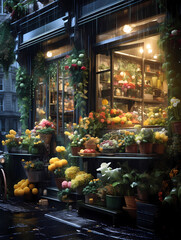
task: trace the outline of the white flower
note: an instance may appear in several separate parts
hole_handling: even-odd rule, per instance
[[[74,131],[74,133],[72,134],[77,135],[78,133],[78,131]]]
[[[103,162],[99,168],[98,167],[97,171],[101,171],[101,174],[104,175],[107,170],[112,168],[109,168],[109,167],[111,163],[112,162],[107,163]]]

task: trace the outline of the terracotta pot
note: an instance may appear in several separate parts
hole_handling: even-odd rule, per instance
[[[172,129],[174,133],[181,135],[181,121],[174,121],[176,122],[172,122]]]
[[[152,153],[152,149],[153,145],[152,143],[140,143],[139,148],[141,154],[151,154]]]
[[[136,205],[135,196],[124,196],[125,202],[127,207],[130,208],[136,208]]]
[[[83,150],[83,147],[73,147],[72,145],[71,149],[72,155],[75,156],[79,156],[79,154],[77,153],[79,153],[82,148]]]
[[[62,182],[65,181],[65,178],[57,177],[55,177],[55,181],[56,185],[59,190],[62,190]]]
[[[138,151],[138,145],[136,144],[131,144],[133,145],[126,146],[125,151],[127,153],[137,153]]]
[[[153,144],[153,152],[157,154],[164,154],[165,146],[164,144]]]

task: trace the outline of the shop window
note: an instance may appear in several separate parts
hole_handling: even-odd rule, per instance
[[[44,79],[40,79],[38,86],[36,89],[36,116],[35,120],[38,121],[39,121],[44,118],[46,118],[46,85],[43,80]]]
[[[151,125],[164,125],[166,117],[167,97],[167,92],[168,92],[165,74],[162,69],[162,63],[159,58],[160,52],[157,44],[159,36],[148,37],[128,45],[122,45],[112,50],[111,55],[106,57],[102,54],[97,54],[97,70],[96,74],[97,86],[97,103],[98,109],[101,107],[102,99],[106,97],[109,102],[111,107],[118,108],[125,112],[134,112],[137,116],[138,122],[144,126]]]

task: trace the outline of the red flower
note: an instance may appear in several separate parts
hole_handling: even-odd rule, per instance
[[[83,66],[82,65],[81,70],[85,71],[83,70],[86,70],[86,68],[87,67]]]
[[[100,120],[103,124],[105,120],[103,119]]]
[[[66,58],[69,58],[71,56],[67,55],[66,54]]]
[[[69,68],[69,66],[67,64],[64,68],[66,69],[64,70],[68,70]]]
[[[77,68],[77,64],[72,64],[70,65],[74,68]]]

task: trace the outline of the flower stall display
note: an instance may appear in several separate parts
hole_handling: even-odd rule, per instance
[[[152,153],[153,141],[153,130],[151,129],[142,128],[139,132],[139,133],[136,134],[135,137],[137,144],[139,144],[139,147],[140,153],[144,154],[148,154]]]
[[[5,136],[6,138],[5,142],[4,140],[2,140],[2,144],[3,146],[7,146],[8,151],[11,152],[18,152],[19,150],[19,137],[15,136],[17,135],[16,130],[15,132],[12,128],[9,132],[10,133]]]
[[[65,158],[65,154],[66,150],[64,146],[58,146],[57,145],[56,150],[58,157],[52,157],[49,161],[48,170],[51,172],[53,172],[55,180],[56,185],[60,190],[62,187],[62,183],[65,179],[65,171],[67,167],[68,163],[68,162]]]
[[[146,120],[144,122],[144,126],[154,125],[165,126],[167,119],[167,114],[166,110],[162,109],[164,108],[155,107],[151,107],[147,109],[145,109],[145,114],[146,114],[145,116]]]
[[[29,180],[27,179],[23,179],[21,180],[15,184],[14,185],[14,196],[19,197],[24,197],[25,200],[36,200],[35,196],[37,196],[39,192],[38,188],[35,187],[34,183],[29,182]]]
[[[160,130],[162,131],[158,131],[154,132],[154,139],[153,152],[157,153],[158,154],[163,154],[165,149],[165,146],[168,140],[167,131],[164,129]]]
[[[72,191],[71,190],[71,181],[68,181],[64,180],[61,184],[61,189],[57,194],[57,196],[60,201],[66,202],[70,202],[73,200],[69,199],[69,197]]]

